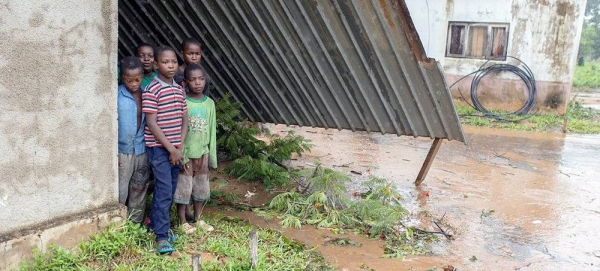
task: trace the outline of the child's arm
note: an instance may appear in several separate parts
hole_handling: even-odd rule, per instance
[[[181,163],[183,159],[183,156],[181,150],[174,147],[174,146],[166,137],[162,130],[157,123],[157,113],[146,113],[146,124],[158,142],[168,151],[170,155],[169,160],[172,165],[177,165]]]
[[[185,99],[184,100],[185,104],[184,106],[183,117],[181,133],[181,144],[182,142],[180,149],[182,149],[185,143],[185,140],[187,136],[188,128],[188,121],[189,123],[187,108],[187,103]]]
[[[217,167],[217,156],[216,135],[216,115],[214,103],[213,102],[212,112],[210,121],[209,126],[210,135],[209,148],[209,166],[214,169],[218,168]]]

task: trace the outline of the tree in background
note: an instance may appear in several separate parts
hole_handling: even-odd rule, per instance
[[[583,64],[581,60],[584,59],[588,60],[592,60],[600,58],[600,0],[588,0],[585,11],[585,16],[580,45],[578,55],[580,65]]]

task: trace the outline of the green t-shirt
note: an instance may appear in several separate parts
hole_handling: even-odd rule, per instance
[[[141,85],[141,89],[144,90],[147,85],[157,76],[157,72],[153,72],[149,75],[143,75]]]
[[[199,100],[190,97],[186,97],[188,117],[188,130],[184,145],[183,152],[185,160],[193,158],[200,158],[205,154],[209,154],[209,165],[212,169],[217,167],[216,138],[216,122],[215,105],[213,100],[207,96],[204,96],[204,98]]]

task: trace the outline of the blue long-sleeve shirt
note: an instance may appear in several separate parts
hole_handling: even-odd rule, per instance
[[[118,87],[118,96],[117,100],[118,110],[118,152],[124,154],[135,154],[136,156],[145,153],[146,149],[144,140],[145,114],[142,113],[141,123],[139,129],[137,129],[137,105],[135,100],[131,94],[123,84]]]

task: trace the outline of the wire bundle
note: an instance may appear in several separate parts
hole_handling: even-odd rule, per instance
[[[509,115],[516,115],[521,116],[526,114],[535,106],[536,91],[537,93],[535,78],[530,68],[521,60],[515,57],[507,56],[509,58],[519,61],[523,68],[520,68],[514,65],[508,64],[495,64],[485,67],[490,60],[487,61],[477,70],[464,76],[450,86],[449,89],[457,83],[469,76],[474,75],[471,85],[470,93],[472,104],[466,101],[466,100],[460,91],[459,92],[462,98],[472,107],[478,111],[482,112],[486,116],[501,120],[509,120],[503,117]],[[502,114],[502,115],[494,113],[489,110],[482,105],[478,98],[477,91],[479,83],[483,78],[493,72],[511,72],[517,75],[525,84],[527,88],[527,99],[522,107],[515,111],[507,114]]]

